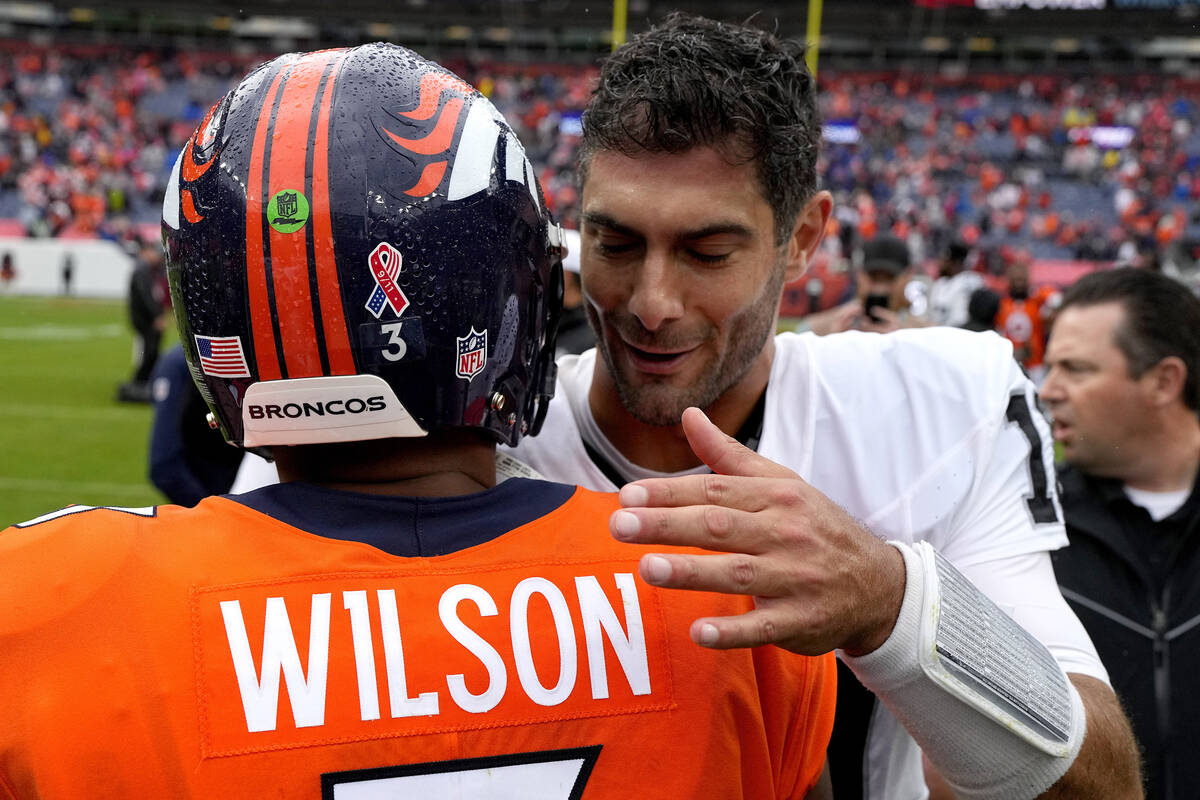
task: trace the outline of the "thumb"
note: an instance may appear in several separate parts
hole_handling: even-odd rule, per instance
[[[686,437],[694,453],[715,473],[751,477],[797,478],[797,474],[783,466],[761,456],[722,431],[699,408],[689,407],[682,415],[682,426]]]

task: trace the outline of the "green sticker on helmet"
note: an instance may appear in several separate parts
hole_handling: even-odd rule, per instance
[[[268,220],[272,228],[281,233],[292,233],[303,228],[309,217],[309,205],[307,200],[301,192],[294,190],[281,190],[270,199],[267,210]]]

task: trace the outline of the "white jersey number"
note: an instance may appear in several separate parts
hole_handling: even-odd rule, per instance
[[[322,774],[322,800],[424,800],[429,797],[444,800],[579,800],[601,749],[599,746],[454,760]]]

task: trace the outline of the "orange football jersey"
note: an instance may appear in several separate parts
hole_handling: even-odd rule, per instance
[[[832,725],[835,693],[834,657],[806,658],[772,647],[717,652],[694,645],[687,633],[697,616],[737,614],[752,607],[748,598],[654,589],[637,578],[637,559],[646,549],[617,543],[606,530],[615,497],[577,489],[567,500],[520,526],[444,555],[405,558],[359,541],[318,535],[229,498],[209,498],[193,509],[69,509],[0,533],[0,796],[15,798],[455,798],[801,798],[819,777]],[[395,525],[433,539],[451,500],[371,499],[381,511],[393,504]],[[465,519],[487,529],[486,504],[477,502]],[[475,498],[521,488],[513,480]]]
[[[995,320],[996,329],[1013,343],[1015,357],[1019,363],[1028,368],[1043,364],[1046,336],[1045,305],[1058,293],[1053,287],[1044,287],[1027,297],[1019,300],[1008,296],[1002,298]]]

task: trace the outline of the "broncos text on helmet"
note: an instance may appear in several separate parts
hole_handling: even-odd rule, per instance
[[[489,100],[444,68],[394,44],[376,43],[353,48],[284,55],[259,67],[211,109],[176,160],[163,204],[163,231],[171,290],[185,352],[194,378],[229,442],[243,447],[289,445],[421,435],[440,428],[477,428],[508,445],[539,428],[554,385],[554,332],[561,303],[561,233],[550,214],[523,147]]]

